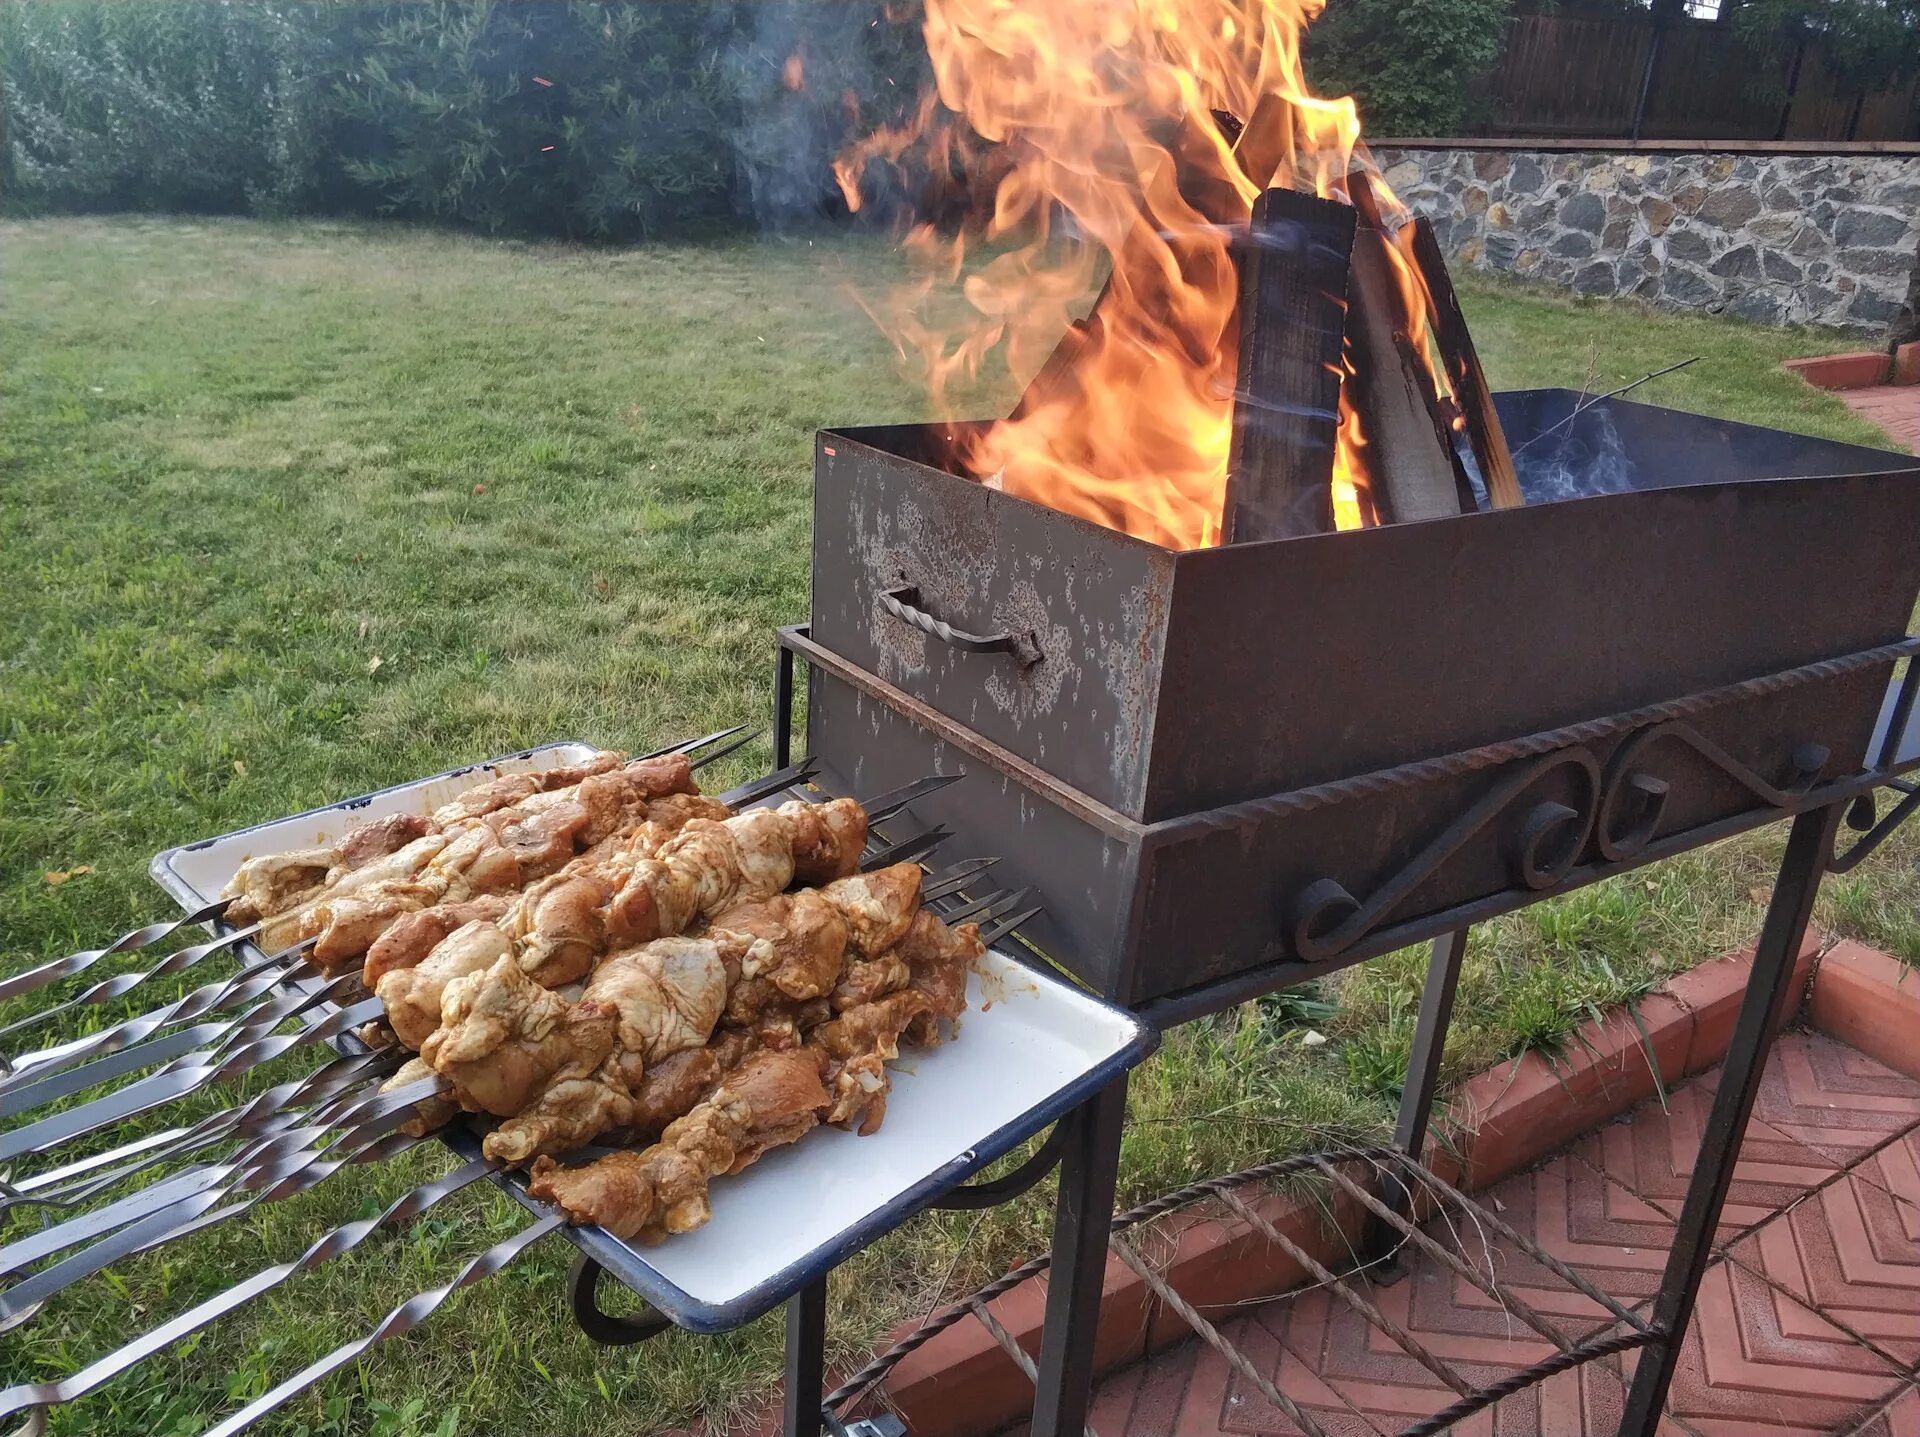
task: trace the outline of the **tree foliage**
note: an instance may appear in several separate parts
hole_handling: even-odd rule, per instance
[[[269,210],[298,207],[308,201],[319,177],[326,44],[334,9],[329,5],[206,3],[201,0],[152,0],[124,5],[48,0],[11,0],[0,8],[0,80],[4,80],[7,200],[58,209],[161,208],[191,211]]]
[[[1470,79],[1500,57],[1511,0],[1332,0],[1308,37],[1309,73],[1321,93],[1355,95],[1366,132],[1376,136],[1440,136],[1461,133],[1471,117]]]
[[[1896,86],[1920,71],[1920,0],[1743,0],[1733,17],[1737,30],[1758,46],[1792,44],[1802,40],[1818,42],[1827,68],[1842,88],[1870,91]]]
[[[887,24],[876,0],[131,0],[0,0],[0,201],[13,209],[263,212],[314,210],[421,218],[499,232],[619,239],[711,227],[743,215],[784,220],[809,217],[834,204],[829,162],[854,129],[891,118],[925,73],[916,26]]]

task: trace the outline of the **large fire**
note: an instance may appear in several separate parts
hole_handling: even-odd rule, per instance
[[[1109,272],[1108,291],[1059,376],[972,444],[963,461],[985,483],[1171,548],[1217,544],[1226,491],[1237,347],[1237,279],[1228,244],[1263,189],[1285,186],[1343,200],[1361,142],[1353,101],[1312,96],[1301,69],[1300,40],[1325,0],[925,0],[924,30],[938,87],[908,124],[881,130],[849,149],[836,166],[848,203],[858,210],[880,182],[937,194],[947,210],[938,224],[922,219],[906,235],[918,279],[868,307],[899,349],[923,371],[939,413],[948,413],[948,389],[995,359],[1023,379],[1042,367],[1102,268]],[[1368,515],[1361,421],[1344,401],[1333,495],[1340,527],[1358,527]],[[957,285],[966,300],[956,321],[935,323],[936,300]]]

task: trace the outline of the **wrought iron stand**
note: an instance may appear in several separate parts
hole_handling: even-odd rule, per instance
[[[1036,1384],[1032,1437],[1081,1437],[1088,1429],[1101,1286],[1109,1250],[1308,1437],[1325,1437],[1324,1430],[1172,1289],[1123,1235],[1132,1227],[1202,1196],[1215,1197],[1458,1395],[1450,1407],[1406,1429],[1401,1437],[1427,1437],[1557,1373],[1610,1354],[1641,1348],[1620,1430],[1621,1437],[1651,1437],[1658,1423],[1821,877],[1853,867],[1920,807],[1920,788],[1897,775],[1920,766],[1920,747],[1908,733],[1920,687],[1920,663],[1910,663],[1889,704],[1874,762],[1856,775],[1822,783],[1828,754],[1803,746],[1789,755],[1787,783],[1776,788],[1672,719],[1650,722],[1618,747],[1603,780],[1579,728],[1527,740],[1525,760],[1534,766],[1576,762],[1593,771],[1592,814],[1539,804],[1528,816],[1513,857],[1526,889],[1360,936],[1346,962],[1400,947],[1420,930],[1435,936],[1392,1148],[1293,1158],[1195,1185],[1116,1216],[1112,1212],[1125,1097],[1121,1079],[1062,1122],[1004,1195],[1026,1190],[1059,1158],[1060,1176],[1052,1250],[945,1310],[816,1405],[825,1309],[821,1293],[810,1289],[790,1305],[786,1434],[816,1437],[816,1410],[829,1429],[907,1353],[971,1312]],[[1793,820],[1719,1086],[1652,1314],[1644,1318],[1623,1307],[1423,1164],[1440,1061],[1470,927],[1476,921],[1783,818]],[[1392,1282],[1398,1251],[1409,1243],[1434,1257],[1552,1345],[1552,1355],[1489,1386],[1470,1382],[1383,1314],[1352,1281]],[[1500,1237],[1606,1311],[1610,1325],[1578,1343],[1430,1236],[1420,1226],[1436,1201]],[[1315,1172],[1368,1212],[1374,1228],[1353,1273],[1331,1273],[1261,1216],[1240,1191],[1256,1182]],[[1757,801],[1748,814],[1655,838],[1667,785],[1646,769],[1647,750],[1666,740],[1739,782]],[[1297,962],[1142,1005],[1141,1014],[1162,1028],[1306,981],[1313,973]],[[987,1310],[994,1296],[1052,1267],[1038,1365]],[[790,761],[796,654],[783,638],[776,681],[775,763]],[[1463,842],[1493,833],[1503,804],[1482,801],[1457,824]],[[1889,662],[1920,650],[1912,639],[1855,659]],[[1833,848],[1843,817],[1865,836],[1838,858]],[[1353,1180],[1355,1159],[1381,1175],[1378,1193]],[[1874,812],[1874,793],[1885,786],[1900,796],[1884,819]],[[1517,799],[1525,787],[1500,774],[1490,784]],[[1576,866],[1596,833],[1600,860]]]

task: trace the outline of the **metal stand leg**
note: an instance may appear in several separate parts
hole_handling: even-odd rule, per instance
[[[778,770],[791,764],[791,747],[793,720],[793,691],[795,675],[795,654],[782,644],[777,652],[773,708],[773,767]]]
[[[1775,1017],[1781,1010],[1841,815],[1840,806],[1803,813],[1795,819],[1756,950],[1752,972],[1685,1200],[1653,1313],[1653,1324],[1666,1340],[1645,1350],[1638,1364],[1619,1432],[1620,1437],[1654,1437],[1704,1271],[1711,1258],[1714,1236],[1770,1047]]]
[[[789,1298],[786,1307],[785,1375],[782,1437],[820,1437],[822,1430],[822,1408],[827,1297],[827,1280],[824,1276]]]
[[[1394,1146],[1420,1162],[1428,1133],[1433,1100],[1470,929],[1460,929],[1432,941],[1428,971],[1396,1125]],[[1383,1181],[1382,1198],[1392,1210],[1404,1216],[1412,1212],[1413,1196],[1396,1174],[1388,1174]],[[1398,1237],[1390,1226],[1382,1221],[1374,1223],[1366,1251],[1383,1255]],[[1382,1267],[1374,1273],[1375,1281],[1392,1282],[1404,1274],[1397,1262]]]
[[[1081,1107],[1068,1120],[1073,1126],[1061,1164],[1046,1311],[1038,1368],[1036,1402],[1030,1437],[1082,1437],[1090,1404],[1095,1345],[1117,1173],[1126,1088],[1124,1075]]]

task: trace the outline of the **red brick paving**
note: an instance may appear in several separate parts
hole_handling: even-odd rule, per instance
[[[1753,1117],[1841,1164],[1849,1164],[1889,1139],[1920,1124],[1920,1081],[1905,1077],[1829,1037],[1809,1031],[1783,1035],[1763,1078]],[[1703,1076],[1703,1085],[1717,1085],[1718,1071]]]
[[[1578,1144],[1575,1151],[1669,1218],[1678,1218],[1711,1107],[1717,1071],[1672,1092],[1666,1112],[1656,1103],[1643,1105],[1628,1122],[1609,1125]],[[1757,1105],[1744,1139],[1718,1232],[1720,1240],[1730,1239],[1782,1209],[1838,1172],[1839,1164],[1761,1118]],[[1779,1043],[1780,1059],[1762,1082],[1775,1087],[1773,1073],[1786,1064],[1788,1044],[1802,1035],[1788,1034]],[[1663,1237],[1658,1244],[1663,1254],[1668,1241]]]
[[[1920,1362],[1920,1211],[1856,1175],[1847,1174],[1773,1222],[1766,1224],[1728,1249],[1728,1259],[1745,1266],[1794,1297],[1813,1306],[1903,1366]]]
[[[1920,1387],[1909,1386],[1846,1437],[1920,1437]]]
[[[1776,1045],[1680,1363],[1661,1432],[1669,1437],[1920,1437],[1920,1085],[1821,1035],[1793,1032]],[[1488,1210],[1625,1305],[1650,1310],[1718,1070],[1596,1132],[1566,1152],[1479,1194]],[[1450,1405],[1455,1391],[1328,1292],[1310,1289],[1223,1322],[1221,1329],[1261,1372],[1333,1437],[1384,1437]],[[1090,1423],[1102,1437],[1297,1437],[1297,1427],[1208,1346],[1192,1340],[1106,1381]],[[1408,1249],[1406,1278],[1390,1285],[1351,1285],[1472,1384],[1488,1384],[1551,1353],[1555,1345],[1429,1254]],[[1483,1437],[1594,1437],[1614,1430],[1637,1353],[1592,1362],[1498,1403],[1453,1430]],[[1443,1214],[1427,1231],[1479,1272],[1491,1274],[1569,1341],[1604,1332],[1612,1320],[1603,1308],[1499,1235]]]
[[[1911,452],[1920,453],[1920,385],[1880,386],[1836,392],[1852,410],[1885,430],[1891,438]]]

